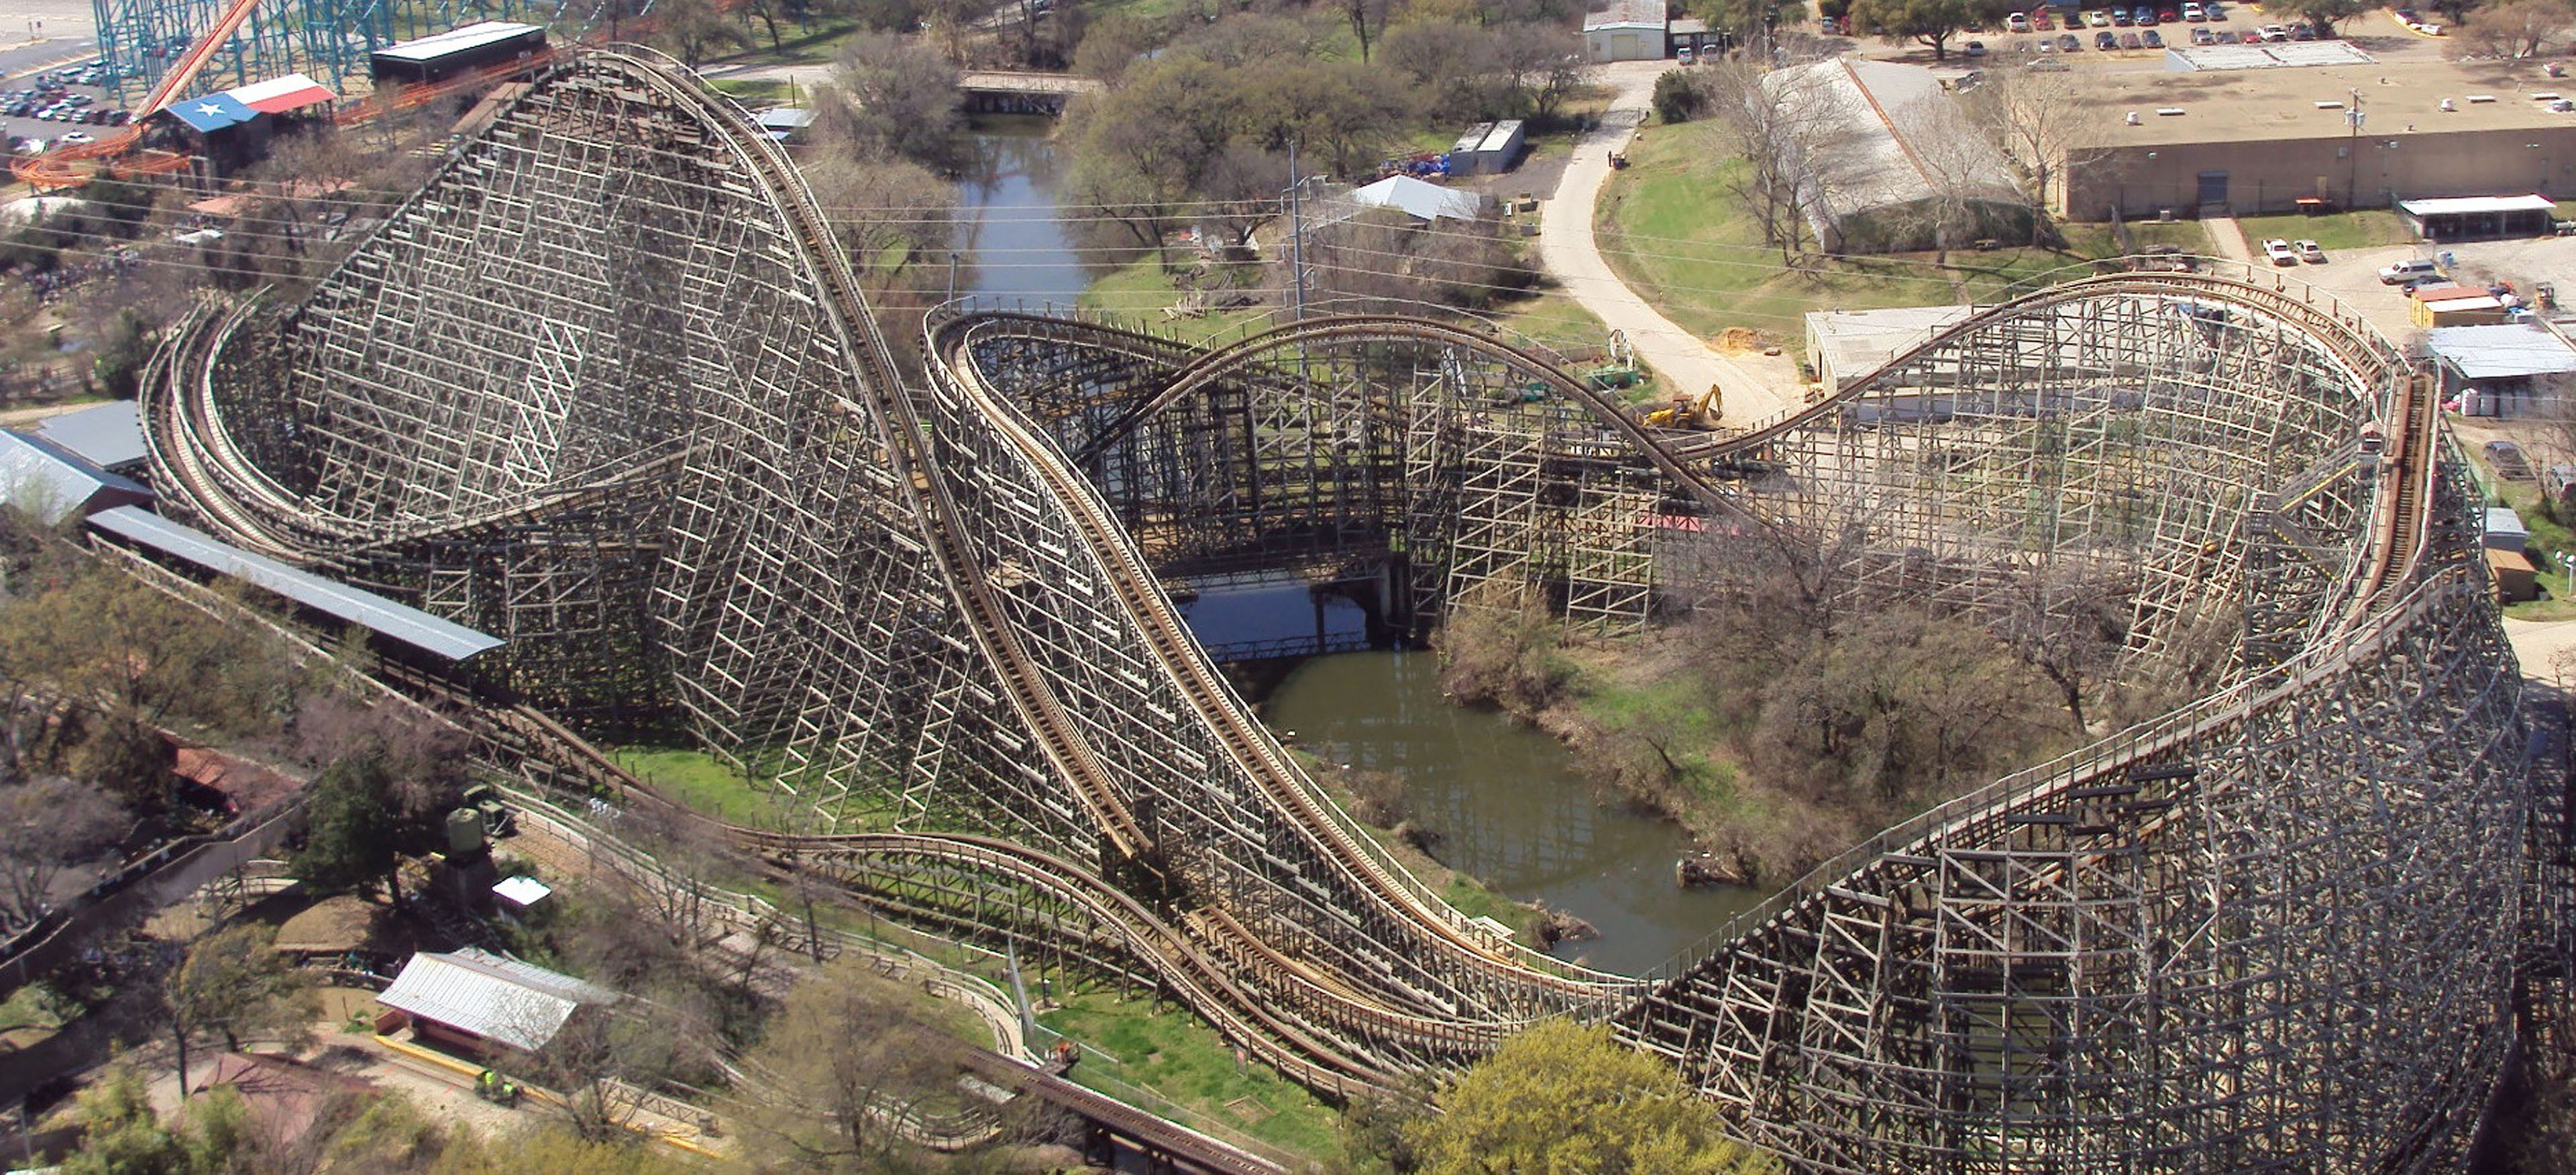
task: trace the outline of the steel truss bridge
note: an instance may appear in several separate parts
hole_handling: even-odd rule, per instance
[[[2380,337],[2291,291],[2186,274],[2079,279],[1974,315],[1818,409],[1734,438],[1653,433],[1539,356],[1472,329],[1401,317],[1316,319],[1212,351],[1095,323],[1001,314],[935,314],[920,340],[927,379],[905,381],[813,199],[784,156],[722,99],[641,57],[594,52],[555,65],[300,304],[210,303],[173,333],[148,376],[144,413],[164,506],[250,549],[325,571],[507,638],[506,648],[446,673],[479,696],[492,749],[535,784],[586,789],[624,783],[575,732],[681,728],[793,799],[800,831],[731,830],[753,848],[819,865],[886,907],[958,932],[1012,937],[1169,993],[1258,1057],[1319,1088],[1350,1093],[1474,1057],[1539,1016],[1582,1016],[1671,1061],[1751,1140],[1824,1170],[2410,1169],[2456,1163],[2513,1037],[2514,960],[2565,951],[2536,895],[2566,877],[2534,863],[2520,676],[2499,629],[2465,487],[2423,374]],[[1417,621],[1510,601],[1601,631],[1635,630],[1744,563],[1749,550],[1832,537],[1863,552],[1847,589],[1982,609],[2051,566],[2114,578],[2133,611],[2131,656],[2150,659],[2212,624],[2235,634],[2225,681],[2172,713],[1976,791],[1853,848],[1651,979],[1590,972],[1483,933],[1410,877],[1261,727],[1183,627],[1161,585],[1177,576],[1271,566],[1382,566]]]

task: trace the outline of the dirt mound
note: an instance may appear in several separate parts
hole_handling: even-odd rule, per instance
[[[1710,345],[1722,354],[1741,354],[1761,351],[1774,345],[1764,333],[1747,328],[1729,326],[1710,339]]]

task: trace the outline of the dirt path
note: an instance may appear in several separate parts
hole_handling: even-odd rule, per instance
[[[1799,401],[1794,363],[1786,365],[1790,381],[1785,391],[1710,348],[1703,340],[1663,315],[1624,283],[1600,252],[1593,224],[1599,194],[1610,174],[1609,153],[1622,150],[1645,116],[1657,75],[1678,65],[1668,61],[1620,62],[1602,67],[1602,76],[1617,92],[1599,127],[1578,139],[1544,215],[1540,253],[1541,266],[1562,285],[1568,295],[1614,330],[1622,331],[1642,360],[1678,394],[1694,393],[1713,384],[1723,389],[1723,417],[1729,424],[1744,424],[1776,415]]]

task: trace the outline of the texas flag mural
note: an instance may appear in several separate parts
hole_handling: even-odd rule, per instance
[[[306,75],[296,73],[214,94],[182,100],[167,107],[170,113],[201,133],[209,133],[250,121],[265,113],[280,113],[333,101],[337,95]]]

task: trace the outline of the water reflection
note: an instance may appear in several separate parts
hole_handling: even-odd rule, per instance
[[[1090,282],[1060,222],[1056,197],[1063,170],[1053,139],[1054,120],[1038,116],[979,116],[960,139],[964,147],[955,247],[960,257],[956,293],[1027,299],[1032,308],[1048,301],[1069,308]]]
[[[1425,652],[1364,652],[1312,658],[1270,694],[1262,709],[1273,729],[1296,731],[1295,741],[1339,762],[1398,773],[1406,779],[1417,822],[1442,835],[1433,855],[1516,898],[1539,901],[1592,922],[1601,932],[1599,939],[1561,944],[1557,952],[1610,970],[1637,973],[1659,966],[1758,900],[1748,889],[1676,887],[1672,867],[1690,845],[1678,826],[1601,799],[1577,776],[1569,753],[1551,737],[1495,714],[1452,706],[1440,693],[1436,656]]]

